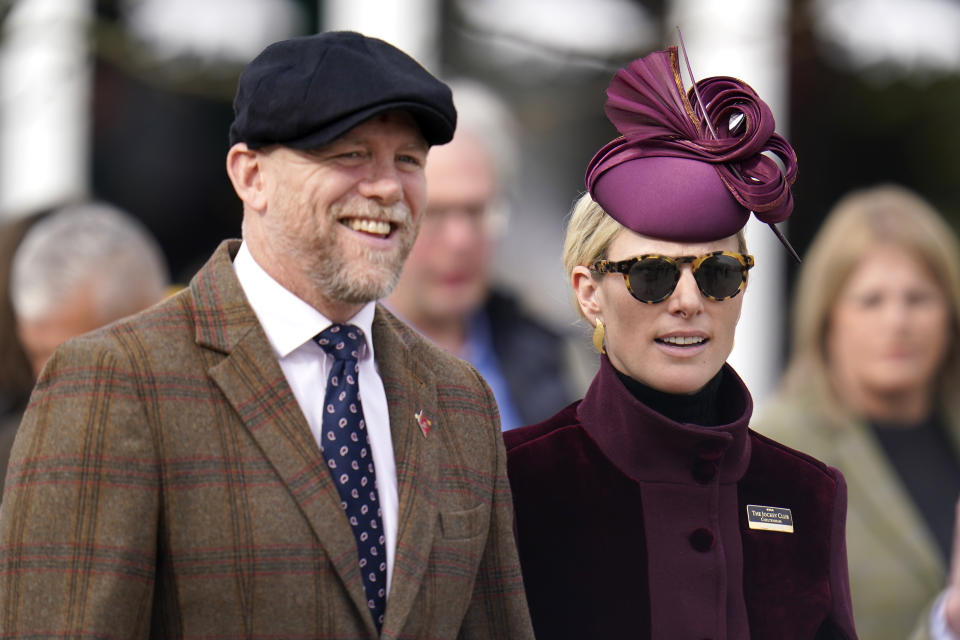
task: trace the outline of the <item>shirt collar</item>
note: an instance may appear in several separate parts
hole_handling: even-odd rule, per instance
[[[234,270],[248,300],[266,334],[275,355],[280,359],[287,356],[332,324],[326,316],[285,288],[269,275],[254,259],[246,244],[242,243],[233,262]],[[366,336],[366,348],[360,359],[373,358],[372,326],[375,310],[375,302],[371,301],[347,322],[360,327]]]

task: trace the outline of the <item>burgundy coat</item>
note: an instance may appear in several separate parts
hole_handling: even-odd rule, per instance
[[[585,397],[540,424],[505,432],[519,551],[527,595],[538,640],[561,638],[770,639],[856,638],[850,603],[844,534],[846,491],[841,472],[747,429],[753,402],[738,375],[727,366],[720,391],[726,423],[715,428],[675,423],[641,403],[626,389],[605,357]],[[750,528],[747,506],[789,508],[794,532]]]

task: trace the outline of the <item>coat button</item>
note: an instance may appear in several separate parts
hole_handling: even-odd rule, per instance
[[[691,533],[689,540],[693,549],[700,552],[705,552],[709,551],[714,547],[715,537],[712,531],[706,528],[698,528]]]

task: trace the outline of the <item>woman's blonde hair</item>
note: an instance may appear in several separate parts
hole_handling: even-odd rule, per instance
[[[938,213],[924,200],[915,193],[897,185],[881,185],[849,193],[837,203],[814,240],[803,262],[793,303],[792,357],[783,381],[787,392],[811,392],[821,399],[826,412],[838,418],[849,412],[835,392],[832,384],[826,346],[829,318],[840,294],[852,273],[866,255],[878,245],[892,245],[905,250],[926,266],[946,297],[951,316],[948,352],[937,382],[936,402],[953,416],[957,414],[960,404],[956,390],[960,377],[960,256],[960,245],[955,234]]]
[[[625,227],[604,211],[602,207],[594,201],[589,192],[585,192],[575,202],[568,217],[562,257],[568,283],[571,282],[573,269],[577,266],[590,266],[599,260],[606,258],[609,247],[614,239]],[[737,234],[738,250],[743,253],[747,251],[744,231],[740,230]],[[578,312],[583,318],[583,312],[574,294],[573,303]]]
[[[625,227],[610,216],[592,199],[589,192],[585,192],[575,202],[569,215],[563,249],[562,257],[568,284],[571,280],[573,269],[577,266],[589,266],[606,257],[609,247],[613,240]],[[583,315],[575,295],[573,301],[578,312]]]

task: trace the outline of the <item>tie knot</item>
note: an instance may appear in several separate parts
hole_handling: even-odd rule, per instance
[[[358,361],[360,352],[360,348],[365,342],[364,335],[361,329],[355,325],[341,324],[334,324],[315,336],[314,340],[324,351],[333,356],[336,360]]]

